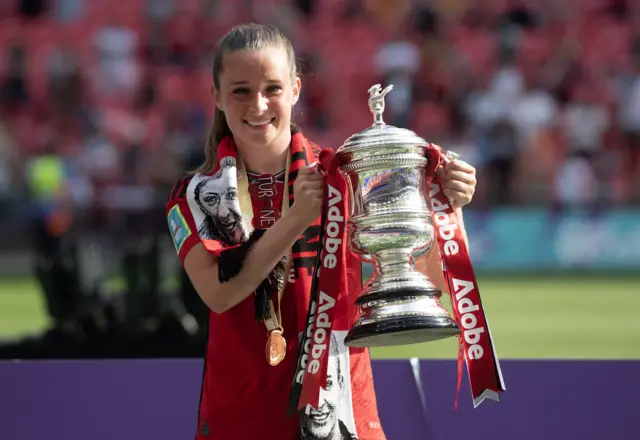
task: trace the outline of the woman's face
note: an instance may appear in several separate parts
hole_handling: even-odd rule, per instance
[[[226,120],[238,146],[246,151],[265,149],[279,141],[289,143],[292,108],[298,98],[301,84],[299,78],[293,79],[287,53],[280,48],[261,50],[243,50],[225,54],[223,58],[223,67],[219,80],[219,90],[213,90],[216,106],[225,113]]]

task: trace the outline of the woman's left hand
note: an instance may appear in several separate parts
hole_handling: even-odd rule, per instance
[[[470,203],[474,194],[476,185],[476,172],[475,168],[462,160],[457,159],[446,163],[438,169],[440,181],[443,182],[443,193],[448,197],[453,208],[460,208]]]

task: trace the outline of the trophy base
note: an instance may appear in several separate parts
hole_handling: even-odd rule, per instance
[[[352,329],[345,338],[345,345],[352,347],[377,347],[407,345],[433,341],[458,335],[460,331],[458,325],[448,317],[424,317],[397,318],[379,322],[363,324]]]
[[[361,313],[359,317],[345,339],[345,345],[352,347],[375,347],[407,345],[433,341],[458,335],[460,331],[458,324],[452,319],[447,311],[439,302],[441,292],[434,288],[419,288],[415,287],[388,291],[374,291],[360,297],[355,303],[361,307]]]

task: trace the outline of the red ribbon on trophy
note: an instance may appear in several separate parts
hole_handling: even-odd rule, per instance
[[[433,222],[440,251],[445,279],[448,283],[454,317],[460,328],[458,366],[458,381],[456,397],[456,408],[462,373],[462,364],[463,358],[466,363],[474,407],[476,407],[486,399],[499,401],[499,393],[506,390],[499,363],[495,350],[486,316],[483,309],[478,286],[468,250],[460,226],[459,220],[448,198],[443,192],[443,184],[436,173],[437,169],[449,160],[438,145],[429,144],[426,154],[428,161],[426,172],[426,184],[433,217]]]
[[[346,287],[346,262],[345,229],[348,212],[347,183],[344,177],[340,174],[337,159],[333,150],[323,150],[320,155],[318,168],[325,176],[325,192],[321,218],[320,240],[322,247],[316,266],[311,290],[310,305],[300,345],[300,352],[289,403],[289,415],[295,410],[303,410],[308,404],[317,410],[321,389],[326,387],[327,371],[331,337],[340,291]]]
[[[466,360],[474,407],[486,399],[499,400],[498,393],[505,390],[502,375],[481,301],[477,282],[458,219],[448,199],[442,191],[442,185],[436,171],[447,159],[440,147],[430,144],[427,149],[426,189],[431,207],[437,238],[443,265],[443,272],[448,284],[453,306],[454,318],[460,327],[458,369],[458,393],[462,375],[462,360]],[[302,409],[309,405],[317,409],[321,387],[326,387],[327,366],[331,333],[340,291],[346,284],[346,248],[344,244],[344,234],[348,213],[347,182],[340,173],[337,158],[332,150],[323,150],[320,156],[319,169],[325,176],[325,198],[322,211],[320,239],[322,247],[315,271],[306,323],[300,344],[300,351],[289,402],[289,414]]]

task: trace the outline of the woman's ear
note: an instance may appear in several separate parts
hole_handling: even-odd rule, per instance
[[[297,102],[298,102],[300,94],[301,88],[301,81],[299,77],[296,77],[296,79],[293,88],[293,99],[292,101],[294,106]]]

